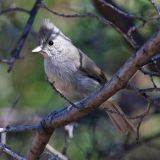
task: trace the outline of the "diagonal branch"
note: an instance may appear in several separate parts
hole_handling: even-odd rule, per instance
[[[112,0],[92,0],[96,8],[102,16],[113,24],[114,24],[115,27],[121,31],[122,35],[130,45],[134,48],[138,48],[143,44],[145,40],[144,39],[139,33],[140,32],[134,31],[129,37],[128,35],[128,31],[135,25],[134,22],[135,19],[138,19],[145,22],[145,19],[133,15],[128,13],[115,4]],[[131,38],[132,35],[132,40]]]
[[[8,72],[10,72],[13,67],[14,64],[16,60],[17,59],[19,58],[22,47],[23,47],[26,40],[30,31],[35,18],[39,9],[38,5],[43,1],[41,0],[36,0],[35,5],[34,3],[33,7],[30,12],[30,17],[28,19],[28,21],[27,21],[22,33],[15,47],[12,51],[11,53],[11,57],[9,59],[9,65]]]
[[[155,4],[155,0],[149,0],[151,4],[152,4],[155,9],[155,11],[157,12],[159,19],[160,17],[160,10],[156,3]]]
[[[30,11],[23,8],[16,7],[14,8],[8,8],[0,11],[0,16],[7,13],[18,11],[19,12],[23,12],[29,14],[30,14]]]
[[[41,129],[41,125],[39,124],[32,124],[30,125],[17,125],[19,126],[15,125],[8,125],[7,127],[1,128],[0,129],[0,133],[1,133],[8,132],[6,133],[13,132],[23,132],[21,131],[25,132],[28,131],[37,130]]]
[[[1,143],[0,144],[0,150],[1,150],[8,155],[10,155],[13,159],[18,160],[24,160],[26,159],[20,156],[16,153],[10,149],[10,148],[5,145]]]
[[[73,13],[71,14],[59,12],[55,10],[48,7],[47,4],[46,5],[43,1],[39,6],[41,8],[45,9],[51,13],[57,16],[68,18],[85,18],[89,17],[94,18],[101,22],[105,24],[109,24],[112,25],[112,23],[101,16],[94,14],[96,13],[89,12],[77,13]]]
[[[138,51],[129,58],[123,66],[119,69],[117,73],[114,74],[113,78],[104,85],[100,90],[79,102],[78,101],[78,106],[82,106],[81,107],[80,109],[74,108],[76,107],[65,108],[59,112],[55,113],[55,112],[51,113],[45,118],[41,121],[42,127],[43,125],[43,130],[37,131],[37,132],[30,150],[27,155],[27,159],[32,160],[38,159],[40,155],[43,151],[51,136],[55,128],[60,127],[75,121],[79,118],[87,114],[99,106],[109,98],[112,96],[121,89],[125,87],[130,79],[136,72],[139,68],[140,65],[147,61],[149,57],[153,55],[158,49],[160,49],[158,44],[160,44],[160,30],[150,38]]]

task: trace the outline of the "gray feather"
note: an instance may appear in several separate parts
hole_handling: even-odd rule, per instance
[[[105,83],[107,80],[104,74],[100,68],[93,62],[95,61],[93,61],[86,55],[80,50],[79,51],[80,61],[80,65],[79,69],[83,72],[90,77],[95,79],[96,80],[101,84]]]
[[[39,39],[41,43],[42,41],[45,42],[52,37],[52,39],[54,39],[58,36],[61,36],[67,40],[72,41],[62,33],[49,19],[44,19],[42,22],[42,24],[39,31]]]

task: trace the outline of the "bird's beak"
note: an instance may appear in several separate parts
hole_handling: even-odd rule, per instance
[[[32,50],[33,54],[35,52],[41,52],[42,50],[42,46],[38,46]]]

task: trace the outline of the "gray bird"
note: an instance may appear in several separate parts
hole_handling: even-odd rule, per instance
[[[31,52],[40,52],[44,58],[44,67],[47,78],[50,84],[53,84],[55,88],[71,101],[74,102],[78,101],[84,98],[92,93],[101,87],[107,80],[104,74],[100,68],[86,55],[79,49],[73,45],[72,41],[61,32],[49,19],[44,19],[39,31],[39,45]],[[124,116],[119,115],[124,114],[119,106],[110,104],[106,101],[103,105],[107,106],[109,110],[113,110],[121,114],[114,114],[110,112],[107,112],[109,116],[113,123],[120,132],[124,134],[135,131],[133,124]]]

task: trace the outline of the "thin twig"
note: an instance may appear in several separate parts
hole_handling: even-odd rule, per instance
[[[21,50],[24,45],[25,42],[27,38],[33,23],[36,15],[38,11],[39,7],[37,6],[43,1],[41,0],[36,0],[36,1],[32,8],[30,12],[30,16],[23,30],[22,34],[19,39],[17,43],[15,48],[12,50],[11,54],[11,58],[8,58],[12,60],[10,64],[9,65],[8,72],[10,72],[13,67],[14,64],[16,60],[17,59],[19,58]]]
[[[8,8],[0,11],[0,16],[7,13],[14,12],[16,11],[25,13],[30,14],[30,11],[26,9],[17,7],[13,7],[15,8]]]
[[[146,88],[144,89],[139,89],[140,94],[141,93],[146,92],[152,92],[156,91],[160,92],[160,88]]]
[[[88,12],[78,13],[71,14],[67,14],[60,12],[54,11],[56,10],[50,9],[43,1],[40,5],[39,3],[39,7],[43,8],[55,15],[67,18],[82,18],[91,17],[96,19],[101,22],[105,24],[109,24],[114,27],[117,31],[121,33],[124,38],[131,44],[132,47],[133,45],[133,48],[138,48],[137,46],[139,45],[135,44],[135,41],[134,44],[132,39],[130,39],[130,37],[128,35],[123,33],[115,24],[100,16],[95,14],[95,13]]]
[[[147,17],[135,15],[132,13],[128,13],[124,11],[123,10],[118,8],[119,7],[116,7],[110,3],[106,2],[108,1],[102,0],[98,0],[103,4],[101,5],[106,6],[112,8],[116,12],[126,17],[139,20],[145,22],[151,21],[154,20],[158,20],[159,19],[159,15],[157,16],[149,16]],[[153,0],[148,0],[151,1],[155,1]]]
[[[39,7],[43,8],[47,10],[53,14],[59,16],[67,18],[83,18],[90,17],[95,18],[103,23],[107,24],[111,24],[112,23],[108,21],[104,18],[93,13],[89,12],[78,13],[68,14],[60,12],[54,10],[49,8],[43,1],[40,5],[39,3]]]
[[[68,160],[68,158],[64,155],[58,151],[53,148],[49,143],[48,145],[47,143],[46,148],[51,154],[52,152],[52,156],[53,154],[55,158],[55,155],[57,159],[55,160]]]
[[[144,112],[138,115],[133,116],[129,116],[125,114],[118,112],[115,111],[107,108],[107,107],[104,108],[103,106],[102,109],[104,109],[108,112],[113,113],[111,114],[116,114],[120,116],[125,117],[128,119],[133,119],[131,120],[140,119],[145,116],[146,113]],[[114,102],[108,101],[110,104],[114,106],[116,104],[112,103]]]
[[[131,84],[128,84],[126,87],[126,89],[133,91],[137,93],[143,97],[148,101],[153,104],[159,105],[160,98],[158,97],[150,97],[147,93],[147,92],[160,91],[160,89],[158,88],[152,88],[140,89],[136,87]],[[138,117],[141,118],[141,117],[142,116]]]
[[[154,80],[153,76],[150,76],[150,79],[152,83],[154,88],[158,88]]]
[[[126,145],[127,151],[131,151],[132,149],[136,148],[141,145],[145,144],[146,146],[146,143],[150,142],[160,137],[160,133],[157,133],[157,134],[149,136],[150,137],[141,138],[138,142],[137,144],[137,141],[127,145],[127,147]]]
[[[160,73],[158,72],[157,72],[146,70],[143,68],[139,68],[139,69],[143,74],[151,76],[160,76]]]
[[[103,0],[99,0],[102,4],[102,5],[111,7],[111,8],[120,14],[125,15],[123,16],[135,19],[138,19],[142,21],[146,21],[146,18],[141,16],[137,16],[133,14],[124,12],[124,11],[114,6],[110,3],[106,2],[108,1]]]
[[[144,25],[146,21],[141,21],[143,22],[139,24],[131,27],[128,31],[127,35],[128,35],[132,42],[135,46],[135,48],[141,47],[135,42],[135,41],[132,36],[132,33],[144,26]]]
[[[13,159],[18,160],[27,160],[23,157],[22,157],[13,151],[8,147],[5,145],[1,143],[0,144],[0,150],[1,150],[12,157]]]
[[[8,125],[7,127],[1,128],[0,129],[0,133],[1,133],[8,132],[6,133],[13,132],[22,132],[26,131],[37,130],[42,128],[41,124],[36,124],[26,125],[22,124],[24,125]]]
[[[144,119],[149,113],[151,105],[151,104],[149,101],[146,109],[145,112],[144,112],[142,117],[141,117],[139,122],[137,126],[137,135],[136,139],[137,143],[139,142],[140,134],[140,128],[142,123]]]
[[[160,18],[160,10],[158,6],[157,5],[154,0],[149,0],[153,6],[157,13],[159,18]]]

